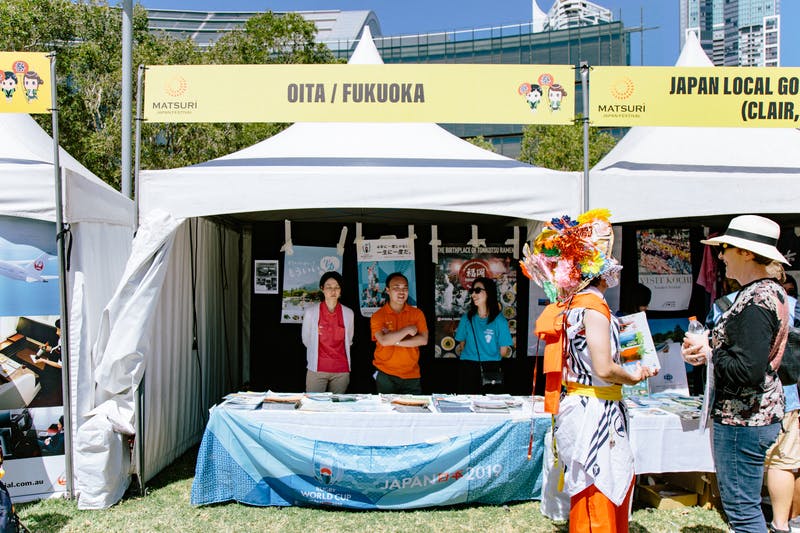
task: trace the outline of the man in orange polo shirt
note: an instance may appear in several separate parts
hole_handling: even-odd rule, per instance
[[[408,294],[408,280],[403,274],[396,272],[389,275],[386,280],[386,286],[390,301],[371,316],[371,325],[372,339],[377,342],[374,357],[374,365],[377,369],[376,381],[378,394],[422,394],[419,363],[419,347],[428,343],[428,331],[423,313],[415,307],[407,304]]]

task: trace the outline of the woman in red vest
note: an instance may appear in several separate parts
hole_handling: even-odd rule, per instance
[[[350,376],[350,348],[353,340],[354,328],[354,312],[339,302],[343,281],[342,277],[338,272],[330,271],[322,274],[319,285],[323,295],[323,301],[318,305],[312,305],[305,311],[302,329],[302,340],[307,349],[307,363],[306,392],[331,392],[344,395],[349,384]]]

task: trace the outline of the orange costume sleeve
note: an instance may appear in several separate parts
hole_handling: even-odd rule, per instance
[[[537,319],[535,325],[535,333],[538,338],[545,342],[543,370],[545,377],[544,411],[553,414],[557,414],[559,409],[563,372],[566,363],[567,351],[567,339],[564,319],[570,308],[583,308],[596,310],[610,320],[610,310],[605,300],[593,293],[580,293],[563,302],[551,303],[545,308]]]

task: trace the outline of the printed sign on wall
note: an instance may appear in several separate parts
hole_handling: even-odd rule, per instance
[[[357,246],[359,305],[363,317],[371,317],[385,302],[385,282],[388,275],[395,272],[401,272],[408,280],[409,290],[407,304],[417,306],[415,268],[413,240],[407,238],[400,239],[362,240]]]
[[[517,290],[516,271],[513,267],[513,246],[493,245],[475,248],[471,246],[455,245],[445,245],[439,248],[439,263],[436,267],[435,280],[436,325],[435,330],[435,357],[454,358],[460,354],[459,346],[454,337],[460,318],[469,308],[469,290],[477,277],[486,277],[494,280],[497,285],[497,296],[503,315],[507,320],[514,343],[511,356],[516,356],[516,294]]]
[[[639,282],[651,289],[652,296],[649,306],[649,310],[671,311],[688,309],[692,287],[692,272],[689,233],[689,229],[652,229],[648,230],[637,230],[638,268]]]
[[[305,310],[308,306],[319,304],[323,298],[319,285],[320,278],[325,272],[330,271],[342,272],[342,263],[335,247],[293,246],[293,254],[285,256],[284,262],[283,287],[283,299],[281,317],[281,323],[302,323]]]

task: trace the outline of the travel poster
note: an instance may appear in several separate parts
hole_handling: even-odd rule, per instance
[[[5,461],[5,482],[14,501],[21,502],[43,498],[65,491],[63,396],[60,313],[59,271],[55,244],[55,224],[4,217],[0,224],[0,445]]]
[[[650,229],[648,230],[637,230],[638,270],[639,282],[651,289],[652,297],[648,309],[656,311],[669,311],[684,310],[688,308],[692,289],[692,273],[689,234],[689,229]]]
[[[302,324],[305,309],[311,305],[318,304],[323,297],[318,283],[322,275],[328,271],[342,272],[342,262],[335,247],[323,247],[301,246],[294,245],[292,255],[286,254],[284,259],[283,280],[283,296],[281,318],[281,323],[291,323]]]
[[[408,279],[409,291],[407,304],[417,306],[415,268],[413,240],[405,238],[403,239],[390,239],[362,240],[357,246],[357,258],[359,305],[362,316],[371,317],[385,302],[385,283],[389,273],[400,272]]]
[[[435,358],[457,358],[460,354],[460,348],[454,337],[461,316],[469,309],[470,297],[468,291],[477,277],[486,277],[494,280],[497,285],[498,299],[503,316],[507,319],[514,344],[511,356],[516,357],[516,304],[517,282],[513,256],[513,246],[501,245],[490,245],[483,247],[475,247],[463,245],[445,245],[439,248],[438,263],[435,267],[435,311],[436,315],[435,336]]]
[[[680,318],[652,319],[648,320],[656,350],[661,366],[660,375],[649,378],[649,387],[650,393],[667,392],[676,393],[689,396],[690,392],[688,387],[687,372],[696,368],[685,363],[681,355],[681,346],[685,332],[688,327],[688,320],[685,316]]]

